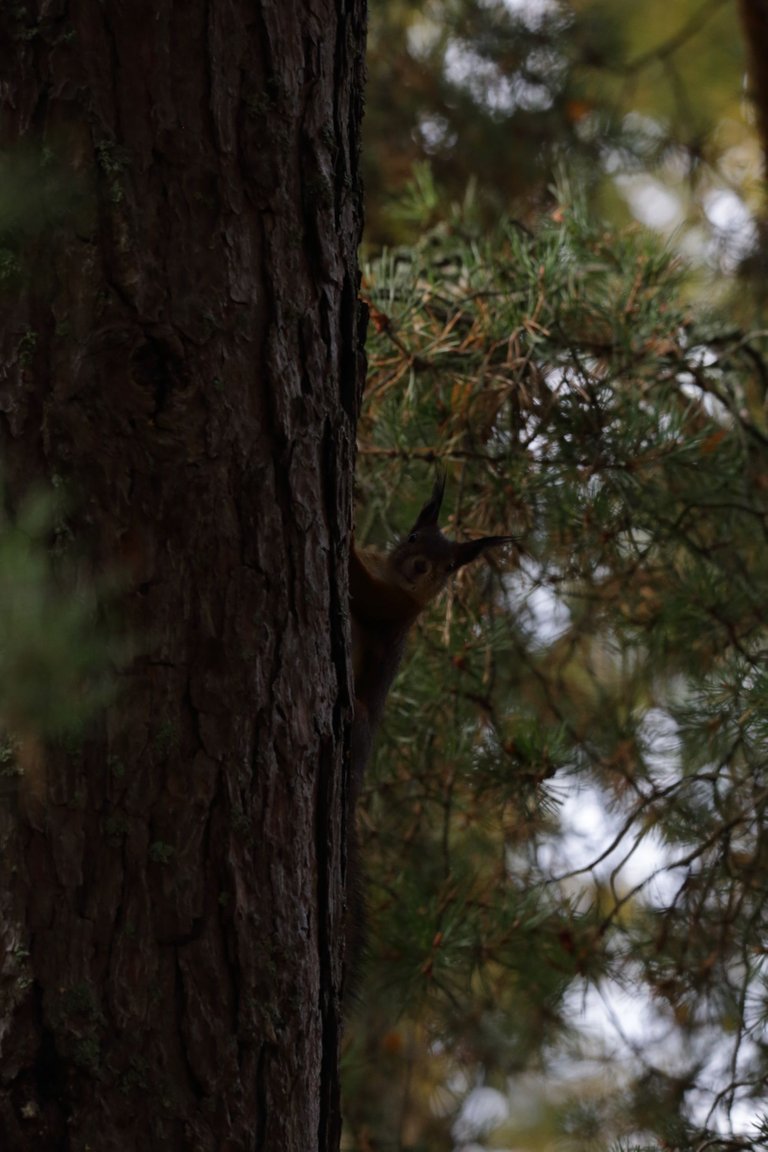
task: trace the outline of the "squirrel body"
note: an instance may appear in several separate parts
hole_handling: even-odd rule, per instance
[[[458,570],[478,557],[489,548],[514,541],[512,536],[489,536],[461,543],[453,541],[444,536],[438,525],[445,485],[444,474],[436,480],[430,499],[425,503],[409,533],[389,552],[357,548],[353,541],[349,570],[355,703],[352,739],[352,768],[359,779],[370,752],[373,735],[382,715],[386,697],[402,658],[408,633],[419,615],[439,594]]]
[[[455,572],[481,555],[486,549],[515,540],[509,536],[490,536],[460,544],[450,540],[439,530],[438,521],[446,479],[440,474],[427,503],[422,508],[410,532],[388,553],[356,547],[353,540],[349,563],[350,606],[355,699],[350,748],[350,796],[351,826],[348,855],[349,899],[347,910],[347,957],[345,983],[347,999],[350,984],[354,985],[363,948],[364,904],[359,874],[359,846],[354,824],[354,813],[375,732],[380,722],[388,692],[400,664],[410,629],[422,611],[437,597]]]

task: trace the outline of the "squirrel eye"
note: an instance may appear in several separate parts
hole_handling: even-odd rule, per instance
[[[456,561],[451,561],[447,566],[447,567],[446,571],[451,572],[455,570],[457,566]]]
[[[415,533],[411,533],[408,538],[407,542],[410,543],[415,543],[417,540],[417,534]]]

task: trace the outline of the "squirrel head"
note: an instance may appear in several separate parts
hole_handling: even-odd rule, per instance
[[[474,560],[489,548],[515,541],[513,536],[488,536],[462,543],[450,541],[437,526],[445,488],[445,473],[440,473],[436,481],[430,499],[425,503],[409,533],[388,556],[390,570],[402,590],[423,608],[435,598],[459,569]]]

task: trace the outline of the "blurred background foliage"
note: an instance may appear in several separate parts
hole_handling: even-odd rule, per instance
[[[357,538],[384,547],[409,526],[430,488],[436,459],[448,469],[447,530],[454,535],[515,532],[520,546],[464,572],[419,627],[389,701],[360,816],[369,902],[367,979],[349,1024],[345,1062],[347,1151],[522,1152],[601,1149],[730,1152],[767,1146],[766,838],[768,699],[765,665],[768,592],[768,444],[761,134],[750,96],[747,2],[658,3],[438,1],[372,4],[366,132],[369,373],[359,440]]]
[[[431,223],[441,218],[450,202],[462,199],[471,180],[482,220],[491,225],[503,214],[530,221],[549,203],[553,176],[562,164],[586,186],[591,206],[616,225],[635,217],[657,229],[698,262],[733,271],[749,253],[754,236],[754,216],[762,213],[761,147],[745,79],[746,43],[735,0],[650,0],[640,5],[614,0],[454,0],[389,0],[371,5],[368,57],[369,74],[363,158],[367,195],[367,241],[371,248],[410,242],[425,219],[403,211],[403,199],[420,166],[428,163],[442,194],[431,206]]]

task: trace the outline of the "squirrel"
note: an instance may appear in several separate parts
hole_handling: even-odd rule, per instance
[[[445,473],[439,472],[429,500],[425,503],[409,533],[388,554],[352,545],[349,566],[350,603],[355,702],[351,746],[351,761],[355,793],[359,790],[363,770],[370,754],[374,734],[382,716],[385,700],[402,658],[408,633],[419,615],[439,594],[456,572],[491,548],[516,541],[513,536],[488,536],[462,543],[451,541],[440,530],[438,523],[445,487]]]
[[[344,997],[348,1004],[359,979],[365,921],[363,897],[359,874],[359,846],[353,819],[364,771],[389,690],[403,656],[408,633],[421,612],[438,596],[453,575],[462,567],[473,561],[490,548],[517,541],[513,536],[488,536],[462,543],[451,541],[441,533],[438,523],[445,487],[445,473],[439,473],[429,500],[423,506],[410,532],[388,553],[356,548],[353,540],[349,564],[350,606],[355,701],[350,744],[350,781],[349,808],[351,816],[347,863],[348,889]]]

